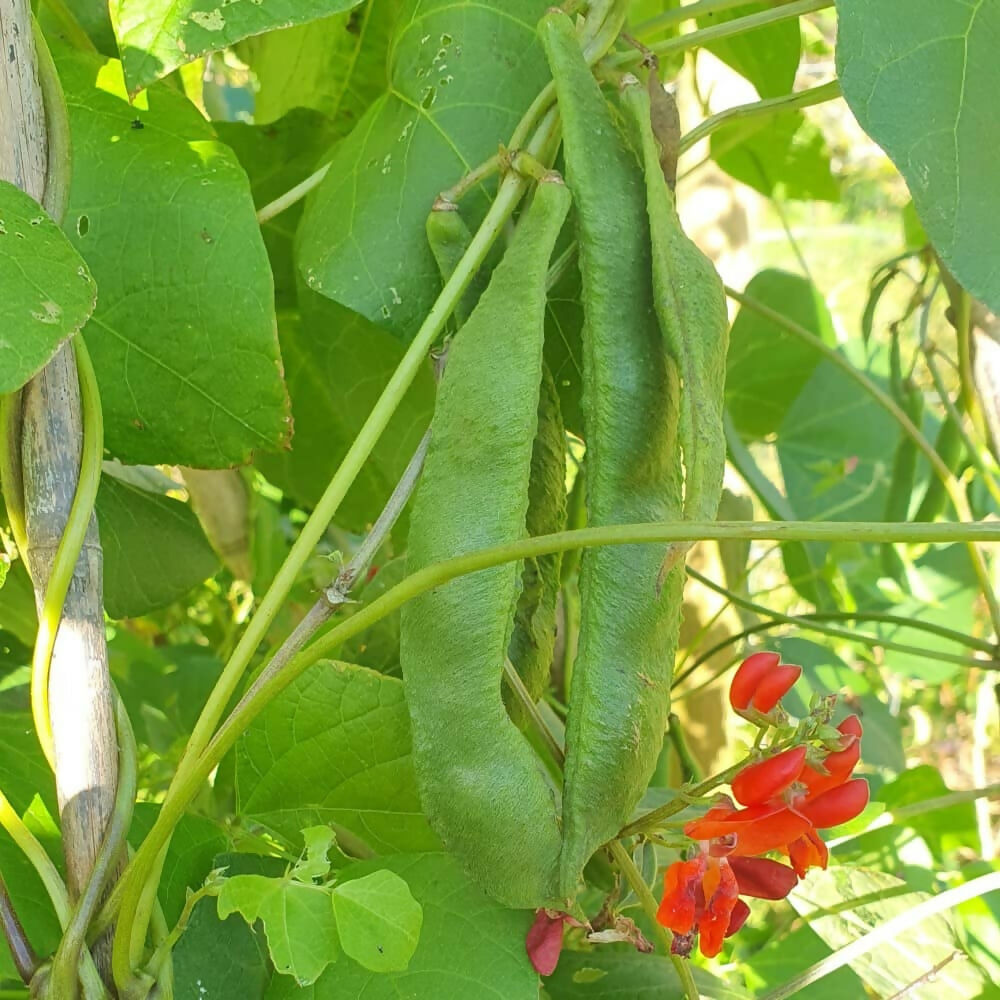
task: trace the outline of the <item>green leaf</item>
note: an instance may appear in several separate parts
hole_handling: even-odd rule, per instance
[[[844,520],[877,521],[882,519],[890,480],[892,458],[900,432],[896,421],[846,373],[829,361],[822,361],[787,411],[777,434],[777,449],[788,497],[799,517],[809,520]],[[884,381],[872,374],[876,383]]]
[[[307,884],[288,878],[269,878],[259,875],[239,875],[224,879],[217,902],[219,918],[223,919],[238,911],[251,926],[258,918],[263,923],[269,950],[276,971],[293,976],[300,985],[311,985],[338,955],[337,928],[328,888]]]
[[[109,616],[116,619],[136,617],[172,603],[218,570],[219,561],[207,540],[196,517],[187,504],[158,493],[148,492],[106,473],[101,479],[96,508],[104,556],[104,602]]]
[[[11,633],[25,645],[29,647],[34,644],[37,628],[37,617],[35,608],[33,587],[22,560],[18,560],[8,566],[2,598],[0,602],[0,627]]]
[[[132,107],[124,97],[119,64],[86,54],[64,54],[57,60],[69,107],[74,155],[73,180],[64,228],[89,265],[100,287],[99,303],[85,331],[97,372],[105,412],[107,448],[123,461],[152,464],[166,462],[202,467],[222,467],[246,461],[254,449],[281,446],[291,432],[276,340],[271,276],[246,177],[229,149],[217,141],[211,127],[182,95],[168,86],[155,87]]]
[[[86,264],[57,226],[34,199],[6,181],[0,181],[0,330],[0,394],[13,392],[23,385],[50,360],[61,343],[82,328],[95,307],[97,290]]]
[[[972,570],[967,549],[962,544],[929,550],[913,564],[910,577],[915,585],[912,596],[891,608],[892,613],[921,622],[937,624],[968,634],[976,632],[975,606],[979,593],[979,585]],[[897,676],[918,678],[929,684],[941,684],[965,670],[961,665],[886,649],[883,664]],[[887,639],[917,647],[954,654],[967,654],[965,647],[950,640],[922,631],[898,625],[875,624],[865,628]]]
[[[348,831],[378,852],[434,849],[438,843],[421,811],[411,759],[410,730],[401,681],[346,663],[323,661],[294,682],[254,721],[238,745],[236,776],[240,814],[274,829],[293,843],[299,841],[299,830],[312,825],[331,825],[346,848],[342,831]]]
[[[313,110],[299,108],[291,111],[281,119],[265,125],[251,125],[240,122],[218,122],[213,125],[220,138],[231,147],[249,178],[255,207],[260,208],[282,195],[313,173],[334,134],[326,117]],[[262,224],[261,230],[273,273],[277,309],[294,308],[297,300],[297,278],[292,256],[294,234],[303,210],[303,202],[298,202]]]
[[[332,889],[333,907],[344,952],[365,968],[378,973],[402,972],[407,969],[418,944],[423,917],[422,907],[413,897],[405,881],[391,870],[379,870],[363,876],[339,883]]]
[[[977,834],[975,808],[972,803],[962,803],[947,808],[918,813],[901,818],[899,822],[917,832],[929,846],[939,864],[946,864],[945,856],[946,852],[960,852],[968,850],[969,845],[976,842]],[[937,768],[930,765],[918,765],[907,770],[892,782],[882,786],[877,797],[890,812],[902,806],[912,806],[947,795],[951,792]]]
[[[920,219],[947,267],[972,294],[1000,311],[1000,271],[995,264],[996,220],[1000,214],[1000,121],[995,112],[995,95],[1000,87],[1000,67],[994,55],[1000,26],[1000,8],[996,4],[961,0],[837,0],[838,20],[837,67],[845,98],[861,125],[888,154],[906,179]]]
[[[403,356],[400,342],[356,313],[305,291],[302,315],[282,314],[279,329],[295,428],[291,450],[258,456],[256,464],[270,481],[308,507],[316,504]],[[349,530],[362,532],[387,500],[413,454],[429,422],[435,393],[432,370],[428,364],[411,385],[337,512],[337,524]],[[396,530],[402,537],[407,522],[403,520]]]
[[[801,53],[801,34],[798,19],[788,19],[707,44],[706,49],[753,83],[759,95],[765,98],[783,95],[792,92]],[[746,3],[732,10],[703,15],[697,22],[699,30],[773,8],[769,2]]]
[[[134,94],[178,67],[206,53],[224,48],[249,36],[314,20],[355,6],[358,0],[252,0],[248,2],[227,2],[223,0],[111,0],[110,11],[130,93]]]
[[[749,308],[741,307],[732,325],[727,359],[726,404],[734,425],[745,439],[760,439],[777,432],[785,415],[822,359],[818,351]],[[809,331],[832,347],[836,342],[832,320],[823,297],[817,288],[806,278],[776,269],[765,269],[753,277],[745,289],[746,296],[776,311]]]
[[[393,676],[401,676],[400,657],[400,615],[398,609],[376,622],[369,628],[346,641],[340,650],[344,660]],[[346,612],[356,612],[380,597],[389,589],[404,579],[407,574],[406,560],[405,556],[391,560],[378,568],[374,576],[355,593],[359,604],[347,607]]]
[[[347,134],[374,100],[383,93],[387,85],[386,59],[391,33],[403,3],[399,0],[364,0],[348,11],[318,20],[249,38],[238,46],[238,53],[255,74],[257,87],[254,104],[254,119],[259,125],[272,122],[296,108],[316,109],[331,120],[337,137]]]
[[[344,879],[386,869],[403,878],[424,913],[418,944],[406,972],[379,974],[366,969],[352,960],[343,961],[325,972],[311,989],[297,991],[287,979],[275,978],[267,995],[269,1000],[414,1000],[538,1000],[539,979],[529,962],[523,944],[533,916],[530,912],[509,910],[492,901],[468,880],[457,861],[449,855],[438,853],[384,857],[355,865],[341,873]]]
[[[545,988],[552,1000],[630,1000],[649,997],[658,1000],[680,1000],[685,994],[670,960],[665,956],[640,954],[633,951],[617,953],[599,949],[586,953],[563,951],[553,975],[545,979]],[[699,995],[707,1000],[746,1000],[750,995],[738,987],[729,985],[704,970],[692,968]]]
[[[436,298],[440,287],[437,268],[426,242],[424,224],[436,194],[495,153],[549,77],[534,28],[547,6],[545,0],[509,0],[500,7],[467,0],[432,0],[418,5],[411,1],[395,30],[390,51],[390,87],[334,152],[329,173],[306,207],[297,242],[299,266],[309,286],[409,340]],[[480,187],[463,200],[462,210],[473,229],[487,209],[487,193]]]
[[[928,898],[926,893],[891,894],[906,884],[893,876],[874,870],[835,867],[825,871],[812,870],[790,894],[789,900],[800,915],[810,917],[810,926],[834,950],[841,948]],[[916,926],[880,942],[878,947],[849,964],[876,995],[892,996],[928,974],[941,962],[942,966],[934,975],[933,995],[936,1000],[962,1000],[976,996],[986,983],[981,971],[970,961],[950,961],[955,952],[962,953],[951,914],[943,913],[929,917]],[[821,916],[816,912],[835,908],[836,912]]]
[[[722,127],[712,135],[710,146],[712,158],[723,171],[766,196],[793,199],[840,201],[840,185],[831,172],[830,155],[823,134],[802,112],[795,109],[733,122]]]

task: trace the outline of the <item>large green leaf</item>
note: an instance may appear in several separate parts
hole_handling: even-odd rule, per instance
[[[753,83],[761,97],[774,97],[792,92],[801,52],[801,34],[798,19],[788,19],[727,38],[720,39],[707,45],[707,49]],[[698,19],[698,28],[703,29],[769,9],[772,5],[766,2],[753,2],[725,11],[706,14]]]
[[[403,0],[364,0],[351,10],[305,24],[274,31],[248,39],[238,47],[238,53],[254,72],[257,84],[254,107],[254,121],[260,124],[271,122],[296,108],[312,108],[329,117],[338,136],[349,132],[370,104],[383,93],[387,85],[386,58],[391,33]]]
[[[720,128],[711,138],[711,155],[720,168],[733,177],[768,197],[839,201],[841,188],[831,172],[830,155],[823,134],[801,111],[787,110],[770,115],[735,121]]]
[[[1000,310],[1000,270],[996,263],[996,220],[1000,215],[1000,118],[996,115],[995,96],[1000,86],[1000,64],[996,58],[997,39],[1000,34],[1000,5],[980,0],[836,0],[839,18],[837,64],[844,95],[862,127],[884,148],[906,179],[923,226],[946,264],[964,286],[993,309]]]
[[[252,724],[237,749],[237,783],[240,813],[297,842],[301,828],[325,823],[350,832],[377,851],[432,850],[438,843],[421,811],[412,765],[409,722],[401,681],[350,664],[322,661],[286,689]]]
[[[118,619],[138,616],[169,604],[215,573],[219,567],[219,561],[206,538],[196,517],[187,504],[158,493],[149,492],[119,478],[105,474],[101,481],[96,508],[104,555],[104,602],[109,616]]]
[[[646,1000],[680,1000],[685,994],[672,964],[666,956],[640,954],[634,951],[614,953],[600,949],[586,953],[564,951],[553,975],[545,980],[545,989],[552,1000]],[[693,973],[700,997],[710,1000],[747,1000],[749,995],[741,989],[727,984],[703,970],[694,968]]]
[[[110,11],[130,93],[135,93],[187,62],[205,53],[225,48],[249,36],[314,20],[355,6],[360,0],[213,0],[110,0]]]
[[[549,77],[535,34],[535,23],[547,7],[545,0],[510,0],[501,6],[463,0],[409,0],[399,19],[390,50],[390,89],[367,112],[356,128],[334,151],[329,174],[308,204],[298,235],[299,266],[310,287],[358,312],[404,339],[410,339],[434,300],[440,287],[438,272],[426,242],[424,224],[436,194],[493,154]],[[471,225],[485,212],[487,193],[477,188],[462,203]]]
[[[982,973],[972,962],[951,960],[956,952],[961,952],[952,917],[944,912],[931,917],[912,928],[880,942],[878,947],[850,963],[852,968],[878,996],[892,996],[933,972],[933,983],[926,992],[916,991],[914,995],[943,1000],[966,1000],[977,995],[987,985]],[[881,871],[835,867],[825,871],[814,870],[790,893],[789,900],[801,916],[811,916],[810,925],[833,950],[843,947],[928,898],[924,893],[897,894],[906,883]],[[863,898],[861,905],[850,905]]]
[[[735,426],[743,438],[764,438],[778,430],[787,411],[821,361],[821,355],[809,345],[751,309],[741,307],[732,325],[727,359],[726,406]],[[805,277],[775,269],[765,269],[753,277],[745,289],[745,295],[803,327],[832,347],[836,342],[831,315],[819,290]]]
[[[360,315],[304,290],[301,315],[283,314],[279,320],[279,332],[296,432],[290,450],[258,456],[256,463],[268,479],[302,503],[311,506],[317,502],[402,358],[403,348],[399,341]],[[430,420],[434,398],[434,380],[429,362],[408,390],[337,512],[337,523],[348,530],[361,531],[378,515],[410,460]]]
[[[0,181],[0,330],[0,394],[17,390],[46,364],[63,341],[81,328],[93,310],[97,293],[96,286],[83,260],[61,231],[34,199],[6,181]]]
[[[384,857],[343,870],[342,879],[367,875],[378,870],[387,870],[401,877],[424,912],[419,942],[406,971],[379,974],[346,959],[326,971],[313,987],[299,991],[289,979],[276,976],[266,997],[272,1000],[415,1000],[538,1000],[538,978],[527,958],[523,942],[533,916],[529,912],[509,910],[496,903],[471,884],[456,860],[448,855],[438,853]]]
[[[254,448],[279,447],[291,433],[275,332],[272,280],[246,177],[228,148],[216,141],[212,128],[180,93],[165,85],[154,88],[134,107],[125,98],[119,64],[86,54],[63,54],[58,63],[69,106],[74,154],[73,180],[64,228],[91,268],[100,288],[99,303],[84,332],[97,369],[105,412],[107,447],[123,461],[180,463],[197,467],[222,467],[247,460]]]

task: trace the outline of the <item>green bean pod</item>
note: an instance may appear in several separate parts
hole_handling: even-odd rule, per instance
[[[442,285],[446,283],[471,244],[472,234],[461,214],[458,205],[438,198],[424,225],[427,239],[441,277]],[[461,326],[468,317],[481,290],[478,274],[457,302],[453,315],[456,326]]]
[[[542,19],[539,32],[554,77],[563,130],[565,164],[578,220],[579,259],[583,281],[584,413],[586,446],[588,521],[591,525],[679,519],[680,513],[680,458],[677,439],[678,391],[676,372],[665,353],[654,307],[649,229],[642,170],[615,121],[583,56],[568,16],[553,11]],[[661,544],[589,549],[583,556],[580,573],[581,619],[578,656],[573,668],[567,729],[560,890],[566,897],[575,894],[582,869],[593,853],[629,820],[654,770],[665,731],[680,608],[678,574],[673,572],[663,593],[658,597],[655,584],[666,550]]]
[[[555,876],[561,842],[554,791],[535,752],[508,716],[500,691],[519,588],[521,567],[511,563],[451,581],[403,606],[401,618],[401,661],[412,726],[414,762],[425,812],[444,843],[486,891],[510,907],[558,905]],[[508,249],[477,306],[453,340],[432,423],[431,441],[411,520],[408,559],[411,572],[465,552],[525,538],[533,448],[538,422],[548,262],[571,198],[556,174],[540,183]]]
[[[545,690],[551,669],[555,642],[556,608],[560,586],[561,554],[555,553],[525,560],[521,578],[521,591],[517,603],[508,655],[533,700],[537,701]],[[559,532],[566,528],[566,465],[565,434],[562,422],[557,388],[547,367],[543,367],[538,413],[538,428],[533,447],[526,528],[529,535],[536,536]],[[507,690],[505,697],[511,718],[523,729],[528,720],[520,701]]]
[[[687,520],[708,521],[715,518],[721,497],[726,456],[723,411],[729,324],[724,286],[714,266],[682,229],[671,192],[666,185],[660,163],[661,150],[652,129],[650,93],[632,76],[622,89],[621,101],[636,135],[643,162],[652,249],[652,270],[656,312],[668,352],[677,366],[684,386],[680,406],[680,436],[684,459],[684,515]]]

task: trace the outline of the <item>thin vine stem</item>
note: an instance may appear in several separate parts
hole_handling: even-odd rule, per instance
[[[718,652],[748,635],[781,625],[788,625],[845,640],[943,660],[969,666],[985,666],[984,661],[901,644],[880,637],[822,625],[823,620],[844,620],[871,621],[911,628],[929,633],[989,654],[995,661],[998,648],[988,642],[936,624],[885,613],[859,611],[855,612],[817,612],[794,616],[778,612],[736,593],[689,567],[687,575],[713,591],[728,598],[731,603],[754,613],[766,616],[772,621],[751,626],[719,642],[698,656],[697,660],[676,677],[675,684],[681,682],[703,663],[709,660]]]
[[[634,30],[634,34],[639,37],[647,36],[653,33],[676,25],[685,21],[722,12],[746,5],[746,0],[698,0],[698,2],[691,3],[669,10],[638,24]]]
[[[789,541],[828,541],[846,539],[875,542],[953,542],[971,538],[984,542],[1000,542],[1000,522],[951,523],[741,522],[680,522],[601,526],[529,538],[455,557],[415,572],[295,655],[280,673],[257,679],[182,777],[176,778],[162,804],[158,817],[102,912],[104,923],[120,912],[119,926],[132,918],[136,910],[126,911],[126,904],[138,906],[137,884],[140,888],[180,817],[203,783],[246,728],[274,698],[314,663],[332,653],[337,647],[414,598],[457,577],[506,563],[585,547],[721,539],[739,539]]]
[[[83,417],[83,434],[79,480],[65,528],[59,542],[45,591],[31,667],[31,706],[34,723],[41,746],[51,769],[55,771],[54,743],[49,712],[49,680],[53,650],[62,615],[65,600],[90,523],[100,482],[103,447],[103,416],[96,375],[82,336],[78,334],[72,342],[77,364]]]
[[[956,479],[934,448],[899,405],[866,374],[853,365],[847,358],[824,342],[809,330],[768,306],[726,285],[726,294],[742,306],[758,314],[809,345],[851,378],[879,405],[888,412],[924,455],[946,490],[960,521],[970,521],[972,517],[968,502]],[[1000,609],[990,576],[980,551],[972,541],[968,541],[967,546],[972,565],[988,608],[994,634],[1000,639]]]
[[[726,109],[705,119],[683,136],[680,141],[679,150],[683,153],[730,122],[739,120],[743,121],[788,110],[813,106],[837,99],[841,96],[841,88],[838,80],[833,80],[818,86],[786,95],[736,106]]]
[[[797,0],[777,7],[680,35],[647,47],[658,56],[686,51],[720,39],[749,32],[755,29],[822,10],[834,6],[833,0]],[[629,64],[639,61],[643,53],[633,51],[621,54],[608,60],[613,65]]]
[[[277,216],[305,197],[323,181],[330,169],[330,163],[326,163],[296,185],[256,211],[256,216],[258,223],[262,224]]]
[[[689,963],[681,957],[672,953],[672,937],[667,930],[657,919],[657,904],[654,896],[623,845],[617,840],[612,840],[608,846],[619,869],[638,898],[677,974],[683,990],[685,1000],[699,1000],[700,994],[694,980]]]
[[[962,885],[945,891],[927,899],[887,920],[863,936],[843,946],[829,956],[816,963],[788,982],[762,996],[759,1000],[784,1000],[885,943],[896,938],[928,918],[951,909],[965,902],[1000,890],[1000,872],[991,872]]]
[[[3,935],[17,973],[25,984],[29,985],[38,967],[39,962],[9,895],[5,882],[0,876],[0,925],[2,925]]]

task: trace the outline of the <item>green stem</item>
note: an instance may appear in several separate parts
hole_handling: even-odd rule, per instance
[[[732,121],[750,119],[787,110],[813,106],[836,99],[842,95],[839,81],[833,80],[821,85],[795,93],[728,108],[704,120],[680,139],[680,151],[684,152]]]
[[[77,335],[72,342],[76,358],[80,387],[83,418],[83,436],[79,479],[67,522],[54,558],[39,619],[37,638],[33,652],[31,676],[31,709],[40,744],[51,768],[55,770],[54,746],[50,720],[48,692],[52,653],[61,618],[64,603],[91,519],[100,481],[103,450],[103,416],[96,376],[82,336]]]
[[[698,0],[698,2],[687,4],[664,12],[637,25],[634,30],[635,35],[641,37],[681,23],[685,21],[722,12],[746,5],[746,0]]]
[[[638,819],[624,827],[619,834],[619,838],[642,833],[662,825],[668,820],[688,807],[690,800],[703,797],[721,785],[728,784],[748,763],[748,758],[705,780],[691,788],[684,790],[684,794],[645,814]]]
[[[971,900],[1000,890],[1000,872],[991,872],[962,885],[933,896],[883,922],[867,934],[845,945],[788,982],[764,995],[760,1000],[784,1000],[835,971],[867,954],[884,943],[897,939],[908,930],[929,918]]]
[[[651,891],[626,850],[618,840],[612,840],[608,846],[617,865],[638,898],[658,937],[673,965],[681,984],[685,1000],[699,1000],[700,994],[693,978],[689,963],[684,959],[672,953],[672,937],[668,931],[657,919],[657,905]]]
[[[465,174],[456,184],[442,192],[439,197],[442,201],[452,204],[456,204],[473,188],[500,171],[501,163],[500,154],[495,154],[488,159]]]
[[[32,17],[32,29],[38,60],[39,83],[44,107],[47,142],[47,160],[45,186],[42,201],[43,206],[53,220],[61,225],[68,204],[72,165],[71,141],[68,111],[60,79],[45,38],[36,19]]]
[[[26,559],[27,541],[23,504],[23,485],[19,449],[21,392],[16,392],[0,395],[0,484],[12,534],[22,560]]]
[[[53,960],[50,982],[50,995],[54,998],[74,1000],[77,995],[79,961],[91,920],[96,912],[109,878],[123,848],[132,819],[137,787],[137,761],[135,737],[124,704],[116,698],[116,717],[119,746],[118,783],[112,815],[86,886],[75,908]]]
[[[936,624],[884,613],[868,612],[820,612],[794,616],[777,612],[731,591],[695,570],[688,568],[688,575],[713,591],[728,598],[734,605],[770,618],[772,622],[751,626],[738,635],[728,637],[698,657],[697,661],[676,677],[675,684],[681,681],[719,651],[743,637],[779,625],[789,625],[837,638],[912,654],[930,657],[969,666],[986,666],[983,660],[895,643],[877,636],[866,635],[821,624],[822,620],[865,620],[897,625],[924,631],[989,654],[995,658],[998,649],[990,643]]]
[[[682,781],[686,783],[692,781],[699,782],[703,779],[703,775],[697,763],[694,759],[684,735],[681,721],[676,714],[670,713],[668,720],[668,734],[671,744],[678,756],[682,771]]]
[[[856,367],[841,353],[828,345],[810,331],[772,308],[727,286],[726,294],[742,306],[758,314],[809,345],[851,378],[897,422],[903,431],[926,457],[935,473],[941,481],[961,521],[972,520],[971,512],[965,496],[950,470],[935,450],[901,407],[866,374]],[[981,553],[972,541],[968,541],[967,546],[971,563],[986,602],[995,635],[1000,637],[1000,605],[993,590],[991,579]]]
[[[794,18],[834,6],[833,0],[798,0],[775,8],[725,22],[674,37],[649,47],[657,56],[686,51],[720,39],[747,32],[767,25]],[[643,57],[640,52],[627,52],[608,60],[615,65],[634,63]]]
[[[257,210],[256,216],[258,223],[263,224],[294,205],[319,185],[328,173],[331,164],[326,163],[298,184]]]
[[[537,707],[516,669],[508,657],[504,657],[503,677],[531,720],[538,735],[560,768],[565,764],[565,754],[542,717]]]

